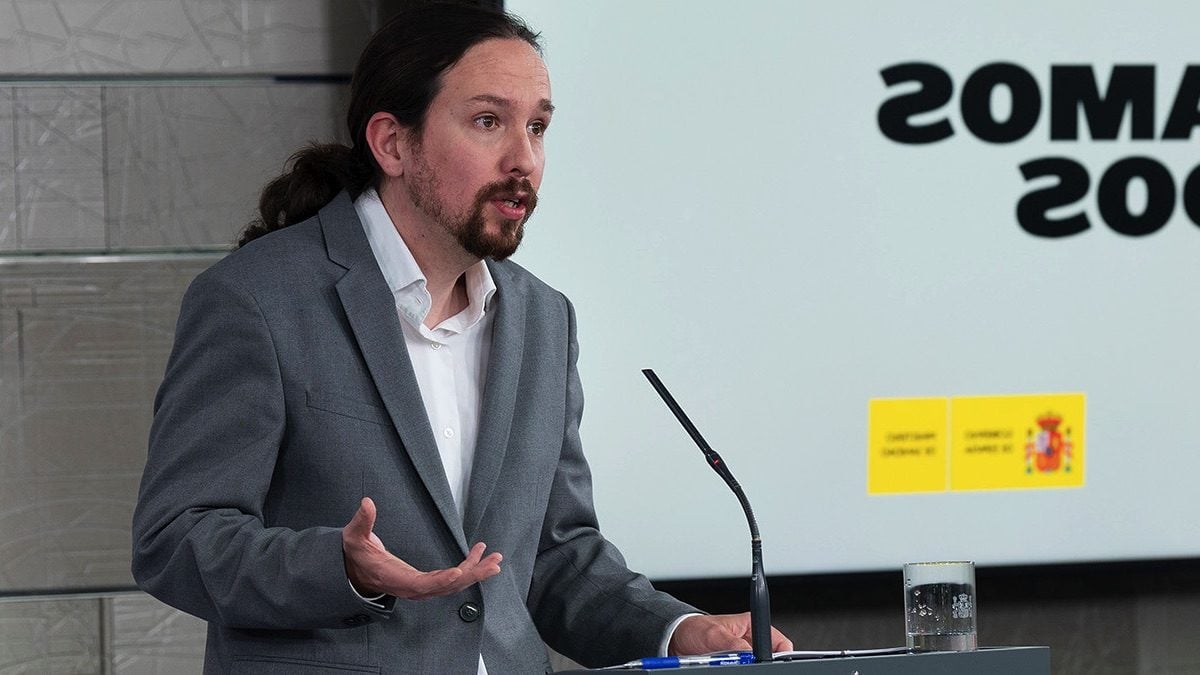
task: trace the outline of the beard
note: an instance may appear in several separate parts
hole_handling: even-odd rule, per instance
[[[453,214],[447,204],[437,197],[440,179],[425,166],[419,167],[407,185],[410,198],[415,205],[452,235],[465,251],[478,258],[491,258],[498,261],[508,258],[517,250],[523,238],[525,223],[533,213],[537,203],[536,191],[529,179],[512,177],[484,185],[476,194],[469,209],[465,213]],[[526,195],[523,201],[525,216],[519,219],[498,219],[496,231],[490,231],[485,211],[490,201],[515,197],[519,192]]]

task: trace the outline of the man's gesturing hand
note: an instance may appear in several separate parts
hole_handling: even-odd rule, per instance
[[[462,563],[455,567],[427,572],[420,571],[388,552],[379,538],[372,530],[376,519],[376,508],[371,498],[363,498],[360,507],[351,520],[342,530],[344,561],[348,578],[358,592],[366,596],[382,593],[405,599],[420,599],[456,593],[478,582],[498,574],[500,570],[501,553],[493,552],[484,557],[485,543],[476,543]]]

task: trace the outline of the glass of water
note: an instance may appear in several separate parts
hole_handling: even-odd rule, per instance
[[[946,651],[974,651],[977,647],[975,573],[973,562],[967,561],[909,563],[904,565],[904,588],[905,622],[908,649],[915,652]]]

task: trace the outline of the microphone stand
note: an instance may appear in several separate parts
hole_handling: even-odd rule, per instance
[[[643,369],[642,372],[705,456],[707,463],[716,471],[735,494],[747,518],[751,535],[752,573],[751,582],[751,631],[753,655],[756,662],[771,662],[773,658],[770,630],[771,625],[769,592],[763,568],[761,535],[750,504],[741,487],[717,452],[711,448],[652,369]]]

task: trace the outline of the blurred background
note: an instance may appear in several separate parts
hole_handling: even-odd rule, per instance
[[[179,300],[190,279],[231,249],[239,230],[252,218],[262,184],[280,172],[286,157],[310,140],[341,139],[345,86],[365,39],[399,4],[379,0],[5,0],[0,3],[0,673],[199,673],[202,663],[205,624],[135,591],[129,570],[131,515],[145,454],[152,402],[171,344]]]

